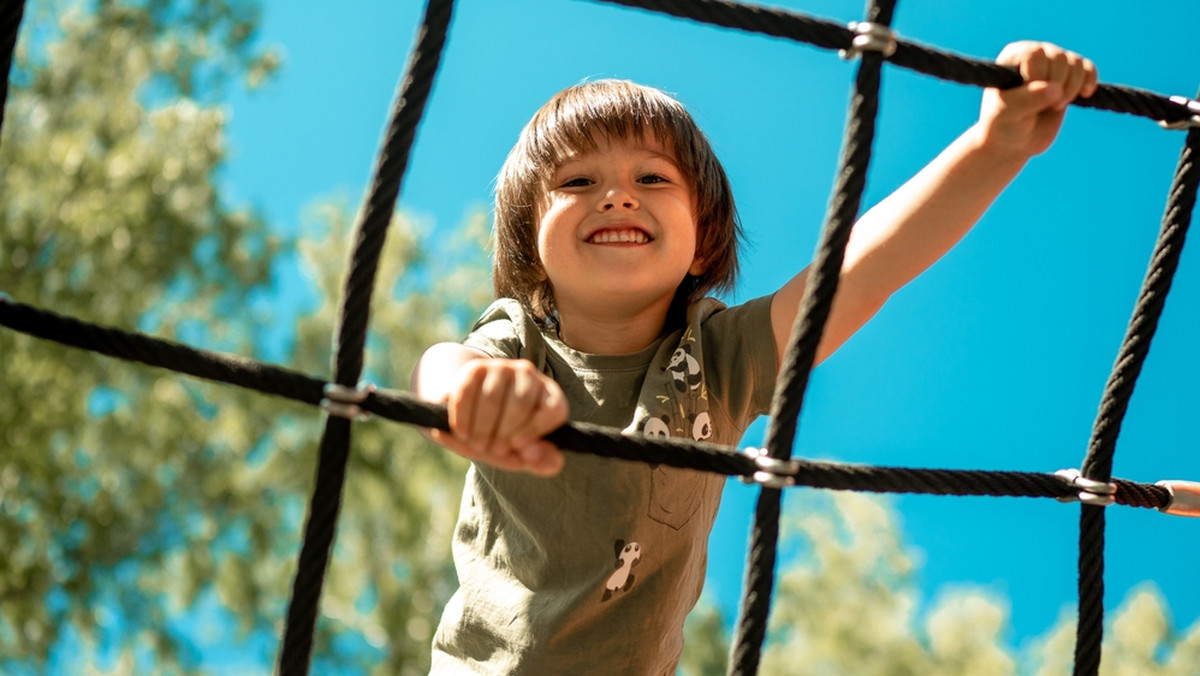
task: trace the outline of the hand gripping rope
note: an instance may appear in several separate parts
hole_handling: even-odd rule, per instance
[[[838,178],[812,267],[813,273],[782,365],[763,449],[736,450],[698,442],[631,437],[596,425],[568,424],[546,437],[563,448],[605,456],[716,472],[761,485],[741,614],[729,672],[748,675],[757,671],[771,593],[781,489],[794,486],[882,492],[1041,497],[1081,502],[1079,608],[1075,676],[1093,676],[1098,672],[1102,631],[1104,508],[1114,504],[1157,509],[1172,515],[1200,517],[1200,482],[1172,481],[1144,484],[1111,477],[1112,458],[1119,426],[1164,303],[1190,221],[1200,177],[1200,101],[1103,84],[1092,97],[1073,104],[1143,116],[1169,129],[1188,130],[1152,261],[1102,401],[1082,469],[1042,473],[876,467],[790,458],[795,429],[816,347],[836,289],[845,245],[859,208],[873,137],[882,61],[951,81],[980,86],[1011,87],[1022,81],[1012,69],[899,40],[890,27],[895,2],[881,0],[869,6],[867,20],[846,26],[796,13],[721,0],[596,0],[812,44],[859,61]],[[355,232],[355,248],[346,279],[333,382],[233,355],[210,352],[133,332],[100,326],[23,304],[0,292],[0,325],[37,337],[119,358],[305,402],[328,412],[277,669],[288,676],[308,673],[318,601],[333,540],[349,448],[351,422],[372,415],[425,427],[448,429],[445,409],[400,391],[354,386],[362,370],[369,302],[378,260],[417,128],[437,71],[452,12],[453,0],[429,0],[415,48],[400,82],[368,195]],[[0,11],[0,70],[8,72],[25,3],[9,2]],[[0,128],[7,82],[0,84]]]

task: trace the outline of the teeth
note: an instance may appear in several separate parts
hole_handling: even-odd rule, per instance
[[[591,241],[595,243],[645,243],[650,240],[645,233],[636,229],[627,229],[623,230],[607,230],[596,233],[591,237]]]

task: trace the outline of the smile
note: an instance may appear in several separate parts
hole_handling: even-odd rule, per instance
[[[623,228],[621,229],[605,229],[592,234],[587,239],[588,243],[599,244],[629,243],[636,244],[641,244],[648,243],[652,239],[643,231],[636,228]]]

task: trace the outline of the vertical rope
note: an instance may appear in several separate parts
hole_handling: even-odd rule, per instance
[[[4,115],[16,45],[25,6],[25,0],[5,2],[3,7],[0,11],[0,133],[3,128]]]
[[[1158,237],[1143,284],[1117,358],[1106,385],[1081,472],[1086,478],[1104,482],[1110,481],[1116,442],[1136,382],[1148,353],[1180,258],[1196,200],[1197,186],[1200,182],[1200,168],[1196,164],[1196,154],[1200,147],[1200,130],[1192,129],[1188,134],[1178,162]],[[1099,670],[1103,629],[1105,508],[1083,505],[1081,515],[1078,593],[1080,598],[1075,653],[1074,676],[1095,676]]]
[[[407,71],[397,89],[390,122],[374,170],[372,185],[356,228],[356,240],[343,293],[344,299],[337,338],[334,383],[349,387],[356,386],[362,371],[370,304],[378,263],[400,190],[417,127],[424,112],[445,43],[454,0],[429,0]],[[308,673],[319,600],[335,534],[349,450],[351,421],[330,415],[321,440],[315,486],[310,501],[304,539],[292,591],[277,671],[285,676],[299,676]]]
[[[790,457],[809,376],[836,290],[850,232],[859,212],[874,138],[883,55],[870,50],[862,55],[856,77],[835,187],[809,275],[799,314],[794,324],[775,389],[765,443],[771,457],[786,460]],[[774,578],[782,494],[778,489],[763,487],[757,501],[739,621],[729,668],[731,674],[747,675],[757,673],[765,637]],[[896,0],[871,1],[867,9],[868,22],[890,26]]]

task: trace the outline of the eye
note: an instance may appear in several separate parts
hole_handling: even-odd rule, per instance
[[[584,187],[592,185],[593,181],[589,178],[580,176],[581,177],[573,177],[560,182],[558,188],[567,188]]]
[[[670,181],[666,177],[660,174],[651,173],[641,177],[638,180],[639,183],[647,184],[666,183]]]

